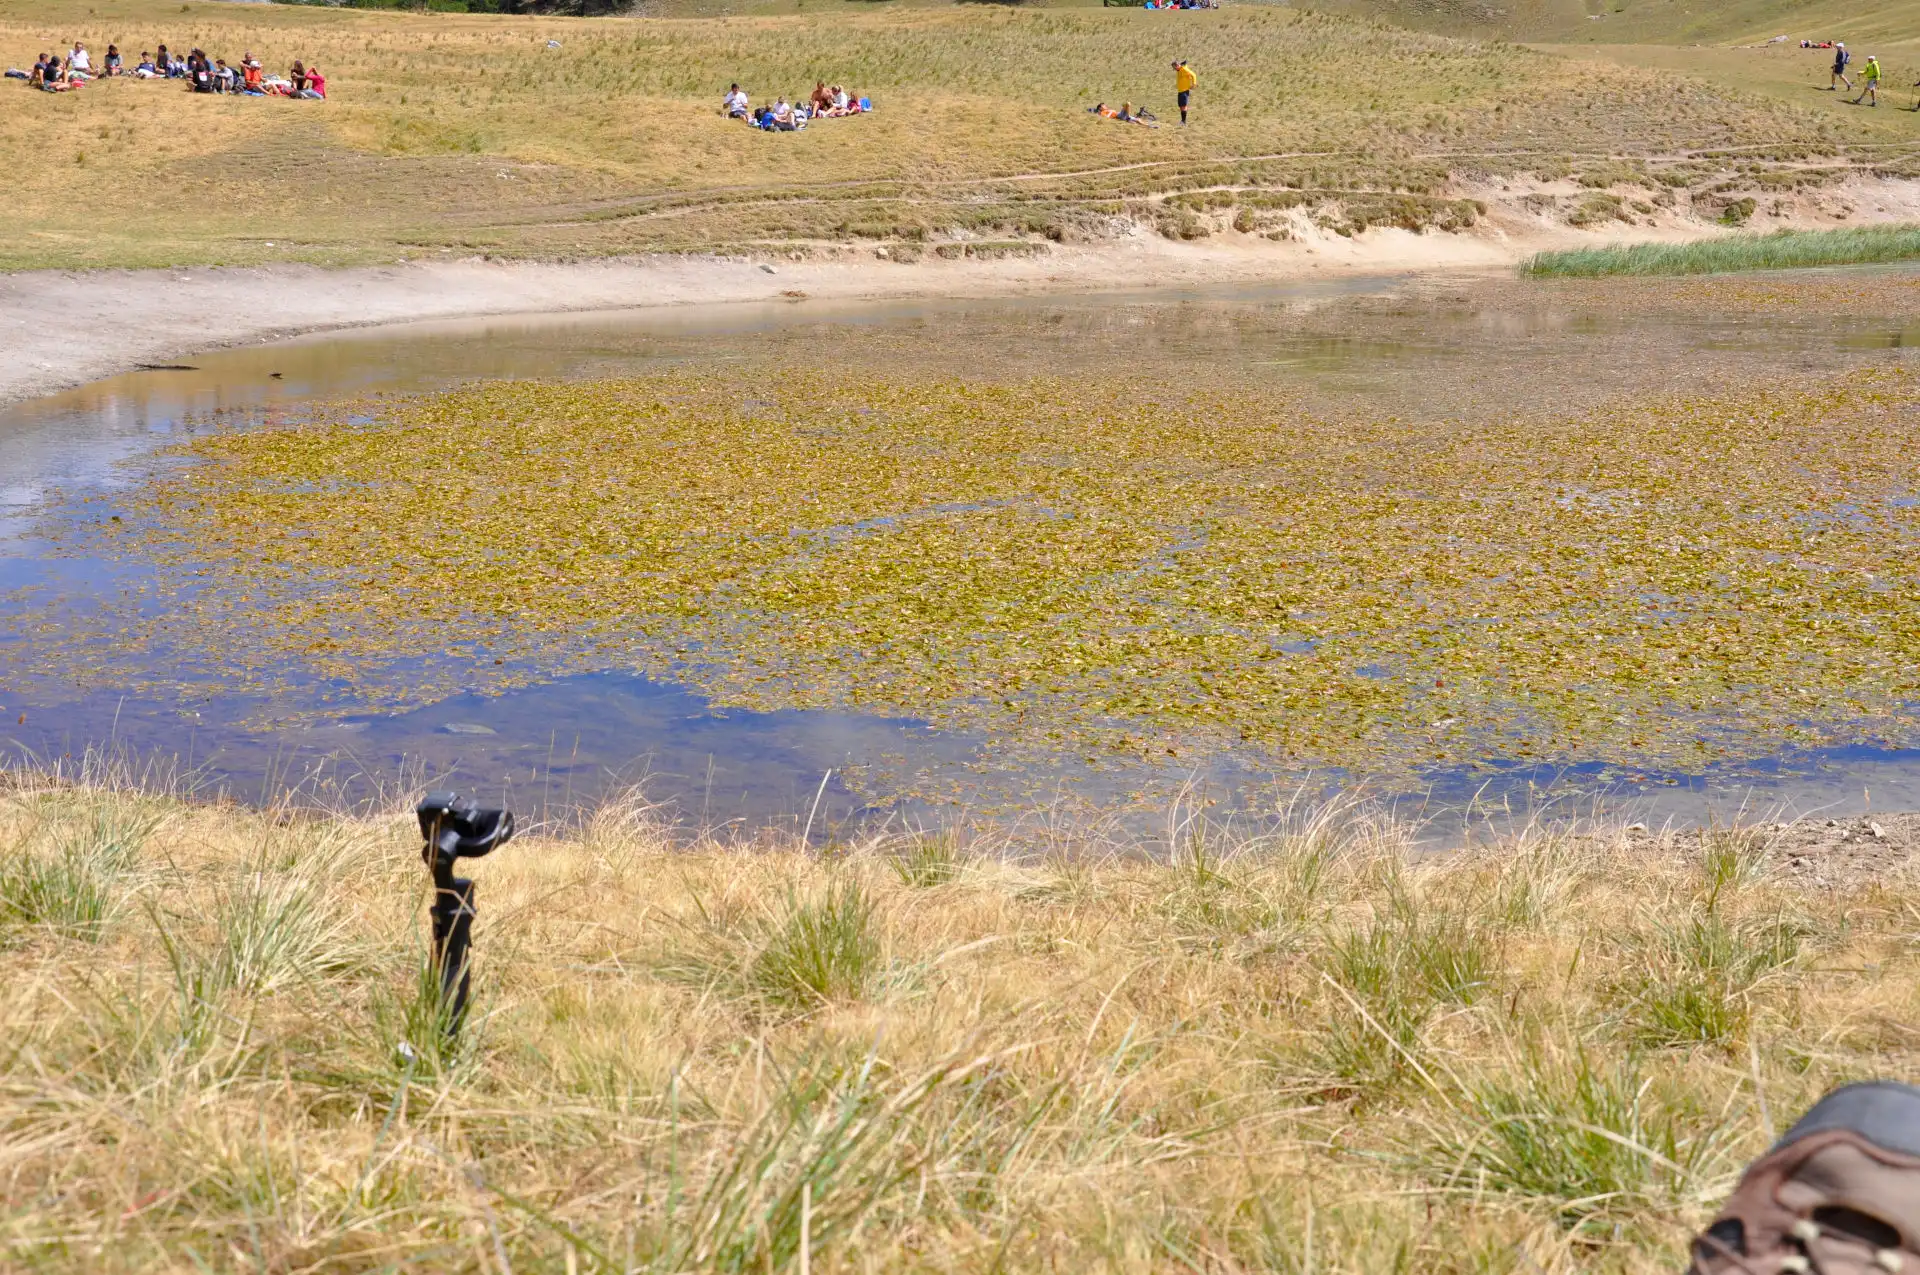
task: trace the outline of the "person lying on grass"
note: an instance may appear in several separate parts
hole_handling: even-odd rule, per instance
[[[1103,101],[1091,107],[1087,111],[1104,119],[1110,119],[1119,122],[1139,124],[1151,127],[1158,127],[1146,118],[1133,112],[1130,103],[1124,102],[1118,110],[1109,107]]]

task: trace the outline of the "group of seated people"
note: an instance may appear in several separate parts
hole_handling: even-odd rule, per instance
[[[755,127],[770,131],[797,131],[813,120],[842,117],[863,113],[872,110],[870,100],[839,85],[827,86],[824,81],[818,81],[812,94],[804,101],[796,100],[790,104],[782,95],[772,104],[755,108],[751,106],[747,95],[737,83],[732,84],[723,100],[723,110],[727,117],[745,120]]]
[[[71,91],[99,78],[180,79],[194,92],[256,96],[281,96],[313,100],[326,98],[326,79],[317,67],[308,68],[296,60],[286,77],[264,75],[261,65],[249,51],[233,66],[223,58],[210,58],[197,47],[184,57],[170,53],[164,43],[153,56],[143,50],[136,65],[128,69],[116,45],[110,44],[100,67],[96,69],[83,42],[76,41],[69,55],[41,54],[31,71],[8,70],[5,77],[26,80],[28,87],[51,92]]]
[[[1130,102],[1123,102],[1117,111],[1102,102],[1088,108],[1089,112],[1101,117],[1127,123],[1133,123],[1151,127],[1158,127],[1157,118],[1152,112],[1143,107],[1136,110]]]
[[[1143,8],[1165,10],[1170,9],[1193,10],[1219,8],[1218,0],[1144,0]]]

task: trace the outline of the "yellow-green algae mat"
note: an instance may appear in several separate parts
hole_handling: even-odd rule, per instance
[[[678,374],[593,382],[499,382],[380,405],[372,424],[324,409],[303,425],[205,437],[184,450],[202,462],[159,472],[134,500],[122,547],[199,586],[141,639],[199,649],[253,690],[288,666],[359,680],[396,705],[568,671],[619,667],[682,680],[728,705],[851,708],[975,730],[1016,754],[1185,759],[1232,747],[1256,767],[1330,766],[1401,775],[1498,759],[1615,761],[1679,769],[1809,747],[1911,740],[1920,612],[1915,595],[1915,379],[1895,370],[1725,397],[1448,422],[1313,419],[1284,398],[1139,380],[906,381],[824,373]]]

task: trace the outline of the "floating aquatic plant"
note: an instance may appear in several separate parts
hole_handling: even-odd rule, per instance
[[[305,425],[203,437],[184,449],[197,463],[157,473],[108,533],[187,594],[120,632],[150,650],[188,650],[235,685],[259,690],[318,677],[395,705],[577,669],[623,667],[679,678],[726,703],[758,707],[849,707],[977,730],[1004,749],[1167,760],[1236,749],[1254,764],[1411,772],[1496,758],[1548,761],[1606,758],[1680,769],[1793,748],[1909,736],[1920,634],[1914,590],[1916,516],[1909,425],[1920,389],[1904,370],[1707,398],[1465,420],[1317,419],[1278,395],[1132,379],[921,380],[782,370],[571,382],[497,382],[383,404],[370,424],[322,410]]]

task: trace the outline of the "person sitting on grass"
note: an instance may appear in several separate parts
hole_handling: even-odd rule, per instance
[[[230,93],[235,91],[235,74],[223,58],[216,58],[213,72],[214,78],[215,92],[222,94]]]
[[[793,117],[793,108],[782,95],[777,100],[771,111],[771,117],[773,128],[778,131],[795,131],[797,127]]]
[[[264,95],[263,72],[260,63],[248,53],[242,63],[242,87],[244,92],[253,95]]]
[[[72,51],[67,60],[67,78],[71,80],[77,75],[83,80],[91,79],[93,74],[89,53],[82,42],[75,41]]]
[[[308,74],[301,60],[295,60],[290,68],[288,79],[291,86],[291,94],[296,96],[305,91],[307,84]]]
[[[294,92],[294,97],[312,100],[324,100],[327,95],[326,79],[318,66],[309,67],[306,74],[307,84],[305,90]]]
[[[189,53],[187,60],[187,77],[190,89],[193,93],[211,93],[215,91],[215,86],[212,65],[203,52],[196,48]]]
[[[82,82],[71,79],[70,68],[63,65],[59,56],[50,56],[43,72],[42,88],[49,92],[60,92],[69,91],[79,86]]]
[[[156,78],[160,73],[153,60],[152,56],[144,50],[140,56],[140,60],[131,73],[132,77],[145,79]]]
[[[832,94],[825,84],[823,80],[817,80],[816,85],[810,96],[808,105],[812,113],[817,116],[832,107]]]
[[[729,118],[745,119],[751,114],[748,96],[737,83],[732,83],[723,100],[723,112]]]
[[[123,66],[122,57],[115,44],[110,43],[105,58],[103,68],[103,74],[108,77],[117,77],[123,74]]]

